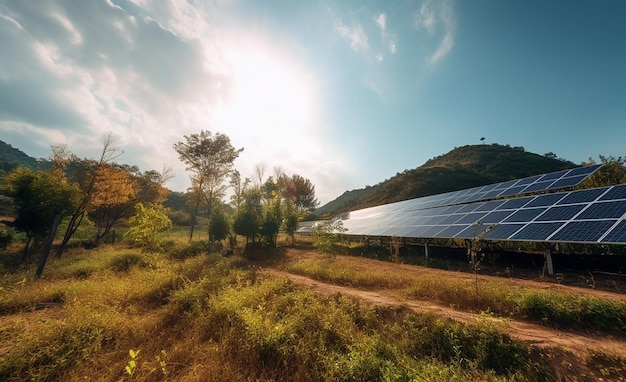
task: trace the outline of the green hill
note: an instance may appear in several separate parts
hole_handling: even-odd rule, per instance
[[[576,167],[574,163],[550,156],[544,156],[528,152],[521,147],[511,147],[507,145],[493,144],[489,145],[469,145],[457,148],[445,154],[429,160],[421,166],[411,170],[406,170],[374,186],[346,192],[339,197],[316,210],[316,215],[334,214],[362,208],[424,196],[463,189],[544,173]]]
[[[29,156],[20,150],[0,140],[0,171],[4,171],[8,173],[19,166],[23,166],[27,167],[31,169],[37,169],[40,163],[34,158]]]

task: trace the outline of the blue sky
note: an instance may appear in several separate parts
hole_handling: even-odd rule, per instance
[[[35,157],[49,157],[51,145],[65,144],[80,157],[97,157],[105,135],[111,133],[125,153],[119,160],[147,170],[171,167],[176,176],[166,186],[182,192],[188,185],[188,178],[171,145],[202,129],[227,134],[236,148],[245,147],[235,165],[244,176],[251,176],[260,164],[268,177],[278,165],[289,174],[298,173],[315,183],[318,199],[325,204],[347,190],[372,185],[460,146],[484,142],[521,146],[537,154],[551,152],[576,163],[601,155],[625,156],[626,135],[626,1],[427,0],[421,1],[181,1],[141,0],[43,1],[0,0],[0,139]]]

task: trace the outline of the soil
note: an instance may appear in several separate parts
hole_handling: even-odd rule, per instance
[[[340,294],[354,297],[384,309],[408,309],[415,312],[435,314],[465,323],[490,320],[502,331],[514,338],[536,347],[547,350],[558,366],[556,372],[560,376],[560,380],[569,381],[592,380],[613,380],[614,375],[604,379],[597,366],[588,365],[589,357],[600,354],[604,360],[613,360],[613,366],[626,368],[626,338],[603,333],[587,333],[558,330],[523,321],[462,311],[428,301],[399,299],[395,290],[364,290],[342,285],[335,285],[279,270],[275,263],[263,261],[256,262],[266,272],[288,278],[296,283],[310,288],[315,291],[324,295]],[[517,278],[507,278],[509,284],[543,289],[558,290],[579,295],[590,295],[618,301],[626,301],[626,295],[616,292],[570,286],[546,281]],[[319,253],[309,249],[286,248],[280,261],[289,261],[290,258],[321,257]],[[473,279],[476,275],[466,273],[419,267],[420,272],[429,272],[450,273],[457,277]],[[406,268],[406,271],[415,270],[415,266],[380,261],[377,268],[394,267]],[[350,261],[365,261],[364,259],[350,256]],[[492,278],[497,276],[480,275],[481,278]],[[617,380],[626,380],[626,375],[619,376]]]

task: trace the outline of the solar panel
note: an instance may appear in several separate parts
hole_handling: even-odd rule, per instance
[[[411,211],[402,211],[389,204],[382,210],[373,208],[352,212],[344,222],[348,234],[413,237],[418,238],[443,238],[470,239],[478,237],[493,240],[509,240],[551,242],[597,243],[626,243],[626,184],[622,185],[515,198],[506,200],[475,202],[463,205],[447,206]],[[392,211],[383,217],[383,211]],[[412,208],[421,204],[412,204]]]

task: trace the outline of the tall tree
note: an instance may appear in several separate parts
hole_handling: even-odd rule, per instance
[[[187,170],[191,172],[192,190],[198,194],[195,210],[192,214],[192,222],[190,230],[190,241],[193,233],[193,216],[196,216],[201,194],[203,195],[209,216],[211,215],[213,202],[222,189],[224,179],[231,174],[235,160],[244,149],[235,149],[232,145],[228,136],[220,133],[213,134],[209,131],[202,130],[199,134],[192,134],[188,136],[184,136],[184,140],[174,144],[174,149],[179,155],[180,160],[187,165]]]

